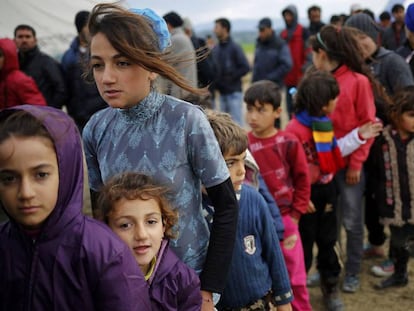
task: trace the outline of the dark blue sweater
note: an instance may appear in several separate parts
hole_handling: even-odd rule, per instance
[[[265,296],[268,291],[272,288],[275,299],[278,305],[285,304],[293,300],[288,273],[286,268],[284,259],[281,251],[278,237],[267,204],[261,195],[253,188],[247,185],[243,185],[239,202],[239,216],[235,246],[233,253],[232,261],[227,279],[226,285],[219,304],[220,307],[243,307]]]

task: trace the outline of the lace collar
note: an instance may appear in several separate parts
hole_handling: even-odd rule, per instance
[[[154,115],[155,112],[160,108],[163,103],[165,99],[165,95],[159,93],[155,91],[151,91],[148,96],[132,108],[124,109],[118,109],[118,112],[123,120],[128,123],[142,123],[144,122]]]

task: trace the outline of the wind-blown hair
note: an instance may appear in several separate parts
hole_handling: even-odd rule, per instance
[[[170,80],[178,86],[192,93],[201,94],[207,92],[207,90],[192,87],[189,82],[170,64],[181,62],[187,62],[188,59],[173,57],[170,55],[169,50],[161,51],[159,47],[159,38],[151,26],[151,22],[148,18],[130,11],[120,6],[113,4],[98,4],[93,8],[88,21],[88,26],[91,38],[100,33],[104,34],[115,50],[132,62],[151,72],[154,72],[165,78]],[[91,80],[93,76],[91,66],[89,66],[86,77]]]

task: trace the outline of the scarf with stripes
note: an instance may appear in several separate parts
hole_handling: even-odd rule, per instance
[[[302,111],[296,114],[296,118],[299,122],[312,130],[312,134],[316,150],[318,157],[320,170],[324,173],[334,173],[345,166],[344,160],[343,159],[334,134],[332,122],[327,116],[317,117],[310,116],[307,111]]]

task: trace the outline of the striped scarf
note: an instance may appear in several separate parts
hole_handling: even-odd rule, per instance
[[[331,121],[327,116],[319,117],[314,117],[309,115],[307,111],[302,111],[296,114],[296,118],[299,122],[307,127],[311,128],[316,150],[318,157],[320,170],[324,173],[334,173],[344,167],[345,165],[333,131],[333,126]]]

